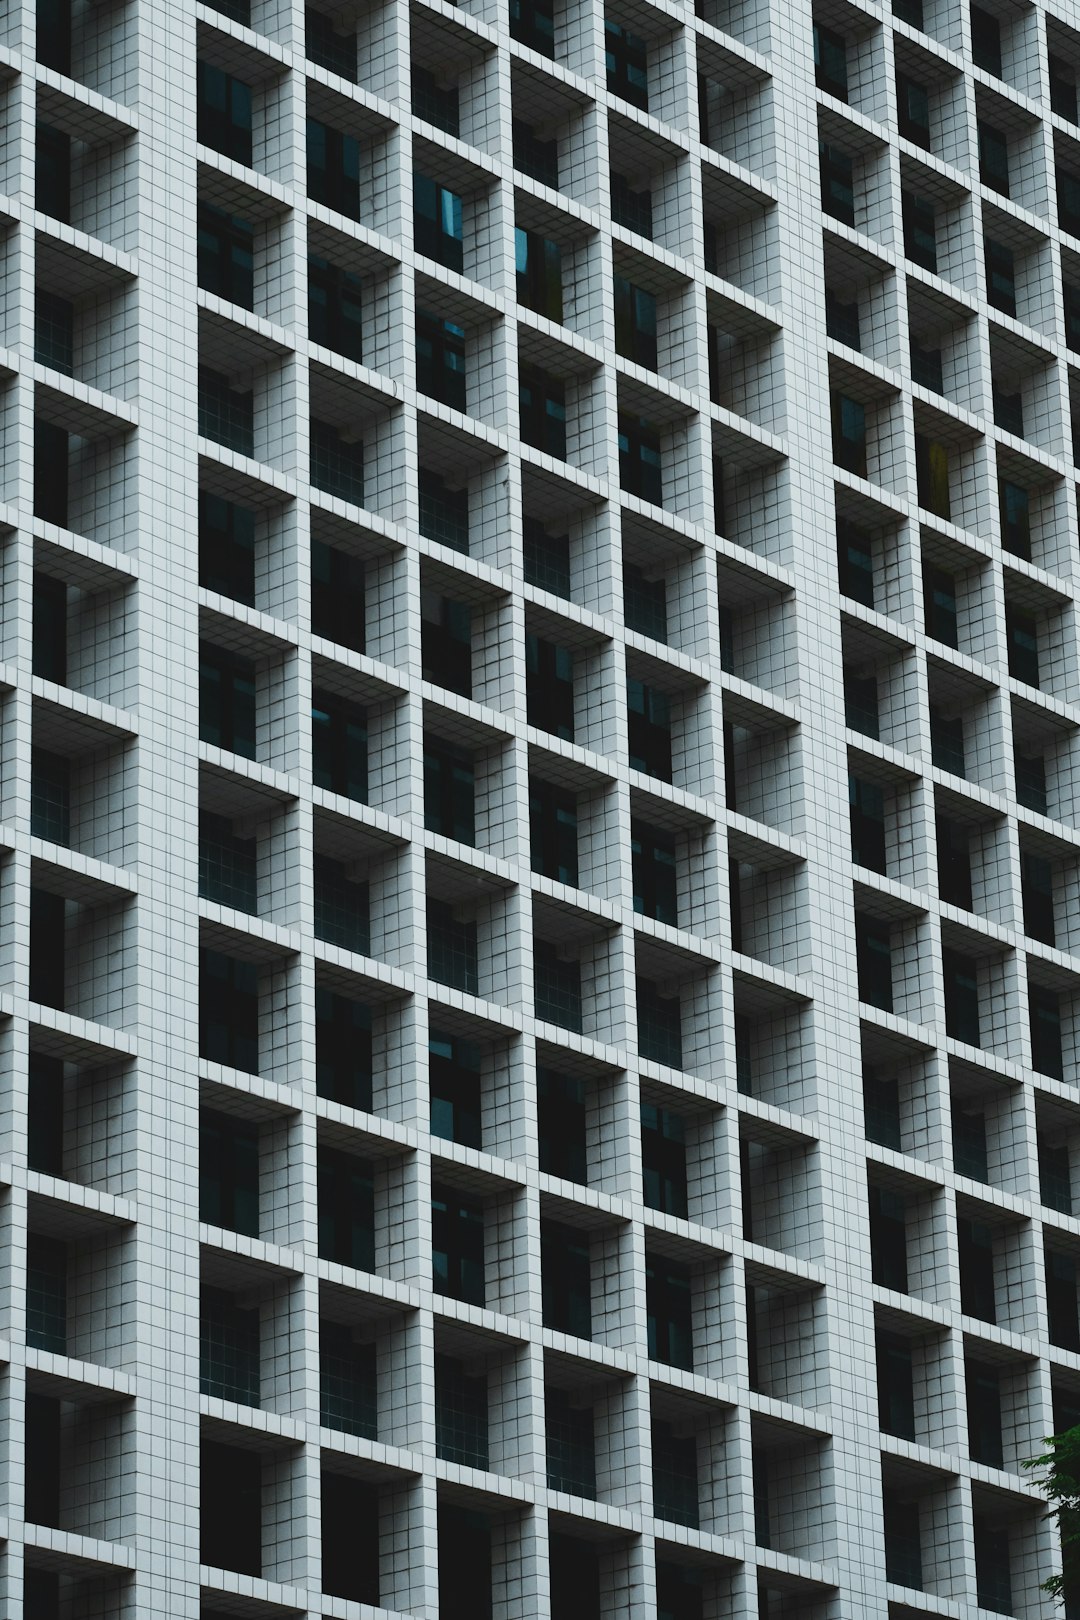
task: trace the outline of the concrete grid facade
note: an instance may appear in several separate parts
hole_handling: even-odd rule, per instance
[[[1047,1615],[1058,1541],[1024,1461],[1080,1415],[1080,744],[1076,468],[1080,454],[1080,7],[1004,0],[745,0],[518,1],[300,0],[10,0],[0,19],[3,526],[0,616],[2,1309],[0,1610],[14,1617],[426,1616],[774,1620]]]

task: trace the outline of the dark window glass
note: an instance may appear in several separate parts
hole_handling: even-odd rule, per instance
[[[640,1106],[640,1118],[644,1187],[644,1202],[646,1206],[680,1218],[688,1218],[688,1204],[685,1125],[683,1116],[669,1109],[643,1102]]]
[[[328,1321],[320,1321],[320,1421],[323,1426],[370,1439],[377,1439],[377,1361],[375,1345],[357,1342],[351,1327]]]
[[[200,1394],[257,1407],[260,1400],[260,1339],[258,1307],[243,1307],[224,1290],[204,1284],[200,1291]]]
[[[51,367],[69,376],[73,374],[75,308],[70,301],[38,287],[35,292],[34,358],[37,363]]]
[[[1036,688],[1040,686],[1040,677],[1037,622],[1033,615],[1007,602],[1005,611],[1008,653],[1009,675]]]
[[[918,1501],[905,1499],[896,1492],[886,1489],[883,1493],[883,1515],[887,1581],[919,1591],[923,1586],[922,1560]]]
[[[849,800],[852,858],[855,863],[881,873],[887,871],[884,796],[882,788],[877,784],[863,780],[849,773]]]
[[[613,222],[650,240],[653,236],[653,214],[652,195],[649,189],[635,190],[623,174],[612,171],[610,192]]]
[[[1072,352],[1080,352],[1080,288],[1065,282],[1063,288],[1066,344]]]
[[[825,213],[851,226],[855,226],[854,180],[852,159],[849,154],[833,144],[819,142],[819,157],[821,205]]]
[[[577,800],[576,793],[532,778],[529,797],[532,870],[560,883],[577,886],[579,880]]]
[[[197,64],[197,138],[200,143],[210,147],[236,162],[249,167],[252,162],[252,88],[243,81],[208,63],[199,60]]]
[[[978,143],[980,178],[982,183],[1005,197],[1009,197],[1009,164],[1007,139],[1003,132],[980,119],[978,123]]]
[[[248,309],[254,309],[254,228],[248,221],[205,203],[199,203],[197,220],[197,250],[198,284],[204,290]]]
[[[1007,1614],[1015,1613],[1012,1591],[1010,1548],[1008,1534],[999,1522],[987,1520],[977,1513],[973,1517],[977,1603],[980,1608]]]
[[[936,817],[936,838],[939,894],[942,901],[969,911],[973,909],[970,839],[968,828],[940,814]]]
[[[371,1273],[375,1268],[375,1214],[373,1173],[369,1163],[348,1153],[321,1146],[318,1151],[318,1251],[320,1258]]]
[[[357,43],[355,33],[338,33],[330,18],[308,6],[305,15],[305,55],[310,62],[352,82],[357,80]]]
[[[844,102],[848,101],[848,76],[846,44],[841,34],[816,22],[813,25],[813,36],[815,79],[818,88]]]
[[[413,114],[454,137],[460,136],[460,117],[459,94],[456,84],[447,85],[440,82],[435,73],[421,65],[413,64],[411,70],[411,102]]]
[[[613,279],[615,318],[615,343],[617,353],[651,371],[658,370],[657,321],[656,295],[636,286],[624,277],[617,275]]]
[[[672,744],[670,703],[666,694],[634,678],[627,678],[629,744],[629,763],[631,767],[668,782],[672,781]]]
[[[470,546],[469,491],[467,483],[455,488],[439,474],[422,466],[419,470],[419,526],[421,534],[464,555],[468,555]]]
[[[520,43],[550,58],[555,57],[555,31],[554,0],[510,0],[509,19],[511,36]]]
[[[997,1367],[968,1360],[965,1367],[969,1453],[973,1461],[1000,1468],[1003,1464],[1002,1423],[1000,1377]]]
[[[312,629],[315,634],[358,652],[364,652],[366,641],[366,611],[365,570],[362,560],[313,538],[311,545],[311,607]]]
[[[984,8],[973,4],[970,8],[972,55],[974,64],[997,78],[1002,78],[1001,32],[999,20]]]
[[[859,305],[857,299],[846,303],[826,287],[825,299],[827,335],[836,341],[861,352],[861,331]]]
[[[1015,318],[1017,311],[1015,266],[1015,257],[1012,249],[1004,244],[984,238],[984,254],[987,284],[987,298],[991,306],[1008,316]]]
[[[983,1223],[958,1215],[957,1224],[962,1312],[993,1324],[996,1318],[993,1240],[990,1228]]]
[[[308,194],[312,201],[357,221],[361,218],[360,193],[360,145],[356,138],[310,117],[307,121],[307,182]]]
[[[65,582],[51,577],[35,569],[33,576],[32,639],[32,671],[34,675],[61,685],[67,683],[67,588]]]
[[[989,1180],[988,1158],[985,1114],[977,1108],[966,1108],[954,1103],[951,1114],[954,1169],[959,1174],[986,1184]]]
[[[35,415],[34,426],[33,510],[35,517],[64,528],[68,525],[69,485],[69,444],[66,430]]]
[[[485,1304],[484,1217],[482,1206],[449,1189],[444,1193],[433,1187],[432,1205],[433,1292],[479,1306]]]
[[[945,986],[946,1030],[951,1037],[978,1047],[981,1043],[977,969],[974,961],[951,949],[943,949],[942,955]]]
[[[28,1522],[55,1528],[60,1527],[60,1485],[61,1409],[60,1400],[32,1392],[26,1393],[25,1404],[24,1462],[25,1517]]]
[[[455,916],[454,909],[450,904],[429,898],[427,905],[427,947],[429,975],[438,982],[475,996],[479,993],[477,926],[475,920]]]
[[[1022,894],[1025,932],[1031,937],[1052,946],[1056,943],[1053,867],[1049,859],[1029,851],[1021,851]]]
[[[1055,990],[1029,983],[1029,1019],[1033,1065],[1036,1071],[1060,1080],[1064,1079],[1063,1049],[1059,995]]]
[[[71,137],[66,133],[38,120],[36,130],[35,209],[63,223],[71,223]]]
[[[544,1326],[581,1338],[592,1339],[591,1280],[590,1259],[587,1239],[575,1229],[543,1218],[541,1223],[542,1310]]]
[[[207,743],[252,759],[256,757],[256,694],[255,667],[252,662],[203,641],[200,645],[200,738]]]
[[[843,519],[837,519],[837,547],[840,588],[844,595],[871,608],[875,605],[873,550],[871,538],[855,525]]]
[[[536,232],[517,227],[514,232],[517,302],[558,323],[563,320],[562,251],[559,243]]]
[[[1050,1342],[1057,1347],[1073,1351],[1080,1351],[1080,1323],[1078,1319],[1078,1303],[1076,1263],[1072,1255],[1054,1251],[1047,1248],[1045,1252],[1046,1290]]]
[[[618,426],[618,442],[620,486],[626,492],[652,504],[663,505],[663,477],[659,434],[648,420],[620,414]]]
[[[932,753],[932,762],[936,767],[961,777],[966,776],[966,757],[963,716],[948,716],[932,704],[930,710],[930,722]]]
[[[654,1417],[652,1423],[653,1512],[657,1518],[698,1528],[699,1519],[697,1453],[697,1441],[694,1433],[678,1434],[671,1424]]]
[[[428,1068],[430,1130],[435,1136],[479,1149],[482,1144],[482,1080],[480,1051],[469,1042],[447,1033],[431,1031],[429,1035]]]
[[[859,998],[887,1012],[893,1011],[891,940],[889,926],[878,919],[856,916],[856,934]]]
[[[488,1382],[482,1372],[471,1376],[460,1361],[449,1355],[435,1356],[435,1397],[436,1455],[444,1460],[468,1467],[487,1469],[489,1465],[488,1416]]]
[[[638,1047],[642,1057],[675,1068],[681,1068],[683,1063],[681,1021],[681,1004],[677,993],[669,996],[662,995],[653,981],[638,977],[636,983]]]
[[[848,666],[844,672],[845,706],[845,718],[848,728],[878,739],[880,723],[877,680],[875,675],[861,676]]]
[[[931,199],[906,191],[902,195],[902,215],[906,256],[916,264],[936,274],[938,267],[938,256],[936,206]]]
[[[565,1075],[540,1066],[537,1071],[537,1103],[539,1127],[539,1163],[543,1172],[585,1185],[588,1181],[587,1150],[587,1108],[585,1083],[579,1078]]]
[[[425,741],[424,758],[425,827],[436,834],[475,846],[475,768],[470,757],[452,746],[433,739]]]
[[[30,974],[29,992],[31,1000],[63,1011],[65,1001],[66,905],[63,897],[32,886],[30,893]]]
[[[318,1095],[346,1106],[370,1112],[373,1104],[372,1014],[368,1006],[318,985],[315,994],[316,1036],[316,1078]]]
[[[1018,751],[1014,753],[1016,796],[1021,805],[1043,815],[1047,813],[1047,795],[1045,762],[1042,756],[1027,756]]]
[[[566,460],[566,390],[562,380],[538,368],[523,364],[519,371],[520,434],[523,442],[560,460]]]
[[[310,481],[315,488],[333,497],[360,506],[364,504],[364,469],[365,453],[363,441],[347,437],[333,424],[311,417],[310,422]]]
[[[349,878],[346,864],[325,855],[315,854],[313,861],[314,931],[316,938],[339,948],[364,955],[370,954],[369,886]]]
[[[837,465],[863,478],[867,476],[867,455],[865,407],[859,402],[846,395],[834,392],[831,397],[833,448],[833,458]]]
[[[68,1266],[66,1245],[61,1241],[32,1232],[27,1235],[26,1262],[26,1343],[30,1347],[62,1355],[67,1355]]]
[[[251,390],[232,388],[227,377],[206,367],[200,367],[198,389],[198,430],[201,435],[216,442],[240,455],[250,457],[254,456],[254,396]]]
[[[559,184],[558,143],[556,139],[542,139],[537,135],[533,126],[521,119],[515,118],[512,125],[514,166],[541,184],[557,189]]]
[[[644,569],[628,561],[624,561],[623,576],[624,612],[627,628],[667,643],[667,602],[666,583],[663,576],[653,577]]]
[[[863,1076],[864,1117],[865,1130],[868,1140],[899,1150],[903,1149],[899,1086],[896,1077],[879,1074],[871,1068],[865,1068]]]
[[[692,1286],[689,1271],[675,1263],[658,1259],[646,1262],[646,1299],[648,1354],[651,1359],[692,1372],[694,1364],[692,1321]]]
[[[463,271],[464,259],[463,203],[460,196],[416,171],[414,177],[414,244],[417,251],[458,272]]]
[[[914,28],[924,32],[924,15],[923,0],[893,0],[892,11],[894,17]]]
[[[262,1460],[258,1451],[224,1444],[203,1438],[200,1448],[200,1563],[256,1577],[262,1575]]]
[[[876,1349],[879,1414],[879,1425],[884,1432],[911,1440],[916,1439],[912,1353],[910,1341],[890,1332],[878,1332]]]
[[[1048,58],[1050,99],[1052,111],[1059,116],[1074,124],[1078,123],[1078,110],[1076,73],[1072,66],[1051,53]]]
[[[416,348],[417,386],[420,391],[448,406],[462,412],[467,410],[466,339],[464,328],[424,311],[418,311],[416,322]]]
[[[321,1474],[321,1586],[325,1593],[360,1604],[378,1606],[380,1601],[379,1572],[379,1535],[380,1513],[379,1494],[376,1485],[365,1480],[334,1474],[324,1468]]]
[[[258,1073],[259,1051],[259,990],[257,969],[253,963],[244,962],[210,949],[201,949],[200,954],[200,1057],[250,1073]]]
[[[896,72],[896,85],[898,112],[898,123],[900,134],[922,148],[929,150],[931,145],[929,99],[926,87],[901,71]]]
[[[253,837],[240,837],[235,834],[228,818],[201,809],[199,819],[199,896],[225,906],[252,914],[257,913],[257,840]]]
[[[368,793],[367,729],[365,711],[347,700],[332,694],[315,690],[312,695],[312,766],[314,786],[366,804]]]
[[[440,1614],[451,1615],[456,1607],[471,1620],[492,1620],[492,1524],[485,1512],[440,1501],[438,1508],[438,1565]]]
[[[604,27],[605,61],[608,92],[621,96],[646,112],[649,106],[647,45],[644,39],[611,19],[606,17]]]
[[[72,0],[37,0],[36,13],[36,55],[38,64],[70,77],[72,69]]]
[[[199,1217],[202,1222],[253,1237],[259,1235],[259,1148],[257,1128],[246,1121],[205,1108],[200,1111],[199,1134]]]
[[[1038,1145],[1041,1201],[1049,1207],[1067,1214],[1073,1213],[1072,1182],[1070,1163],[1070,1150],[1067,1144],[1052,1142],[1040,1136]]]
[[[70,819],[70,762],[65,758],[35,746],[31,758],[31,805],[30,828],[32,835],[65,846],[70,845],[71,832]]]
[[[308,260],[308,317],[310,341],[328,348],[347,359],[360,363],[363,358],[363,325],[362,282],[359,275],[342,269],[319,257],[311,255]]]
[[[472,653],[471,610],[467,604],[454,601],[423,589],[421,593],[422,678],[467,697],[471,696],[472,688],[471,677]]]
[[[567,599],[571,599],[571,573],[569,536],[549,534],[537,520],[526,518],[523,524],[524,571],[527,583]]]
[[[917,432],[915,436],[917,491],[919,504],[946,521],[951,521],[951,500],[949,454],[946,446]]]
[[[953,648],[958,648],[957,596],[955,576],[946,570],[924,561],[923,574],[924,618],[927,634]]]
[[[573,1400],[566,1391],[550,1387],[545,1391],[545,1421],[548,1485],[550,1489],[595,1500],[596,1489],[594,1415],[591,1407]],[[568,1614],[574,1611],[567,1609],[561,1612]]]
[[[1030,501],[1027,489],[1005,478],[998,479],[999,510],[1003,547],[1012,554],[1018,556],[1027,561],[1031,561]]]
[[[634,908],[636,912],[672,926],[678,925],[676,840],[670,835],[635,819],[631,825],[631,846]]]
[[[1024,424],[1022,395],[1020,390],[1010,392],[994,383],[992,389],[993,414],[995,425],[1018,437],[1024,437]]]
[[[536,1017],[579,1033],[582,1029],[581,969],[579,961],[560,957],[557,947],[537,938],[534,942],[534,1001]]]
[[[255,605],[255,513],[250,509],[200,489],[198,518],[199,530],[199,582],[202,587],[248,605]]]
[[[527,716],[528,723],[572,743],[575,737],[574,704],[574,661],[570,651],[533,635],[526,635],[525,647]]]
[[[942,359],[942,351],[938,349],[924,349],[912,338],[910,342],[910,360],[913,381],[939,395],[944,395]]]
[[[908,1292],[908,1266],[905,1204],[901,1196],[889,1188],[873,1185],[869,1189],[869,1218],[873,1280],[875,1284],[902,1293]]]

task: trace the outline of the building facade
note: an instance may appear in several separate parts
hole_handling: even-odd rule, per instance
[[[27,1620],[409,1615],[479,1620],[842,1620],[1048,1616],[1058,1540],[1026,1461],[1080,1413],[1080,538],[1080,9],[1069,0],[557,0],[9,0],[0,19],[3,478],[0,625],[1,1612]]]

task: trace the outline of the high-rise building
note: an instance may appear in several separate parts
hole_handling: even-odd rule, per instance
[[[315,0],[8,0],[0,16],[0,525],[0,1613],[12,1620],[200,1620],[383,1616],[455,1620],[1046,1620],[1058,1536],[1025,1460],[1080,1417],[1080,108],[1080,8],[1071,0]]]

